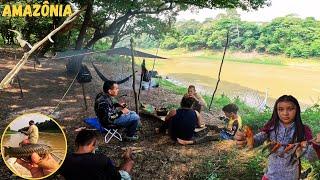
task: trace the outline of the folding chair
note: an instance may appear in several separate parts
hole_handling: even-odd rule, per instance
[[[122,137],[120,133],[118,131],[120,127],[112,124],[110,125],[106,128],[102,128],[106,131],[107,131],[107,134],[105,136],[105,143],[108,143],[113,137],[119,140],[120,141],[122,141]]]
[[[98,118],[94,117],[95,118],[85,118],[84,121],[85,123],[101,132],[102,133],[106,133],[105,138],[104,136],[105,143],[109,143],[112,138],[115,138],[119,140],[120,141],[122,141],[122,137],[120,133],[117,131],[122,127],[120,127],[116,125],[111,124],[107,127],[103,127],[100,123]]]

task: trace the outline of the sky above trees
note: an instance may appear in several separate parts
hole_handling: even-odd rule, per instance
[[[248,12],[239,10],[237,12],[241,14],[241,19],[247,21],[267,21],[269,22],[276,17],[285,16],[289,14],[297,14],[300,18],[311,17],[315,17],[318,21],[320,18],[319,8],[320,6],[320,0],[271,0],[271,6],[259,9],[260,10]],[[194,19],[198,21],[203,21],[207,18],[214,18],[217,14],[225,12],[225,10],[217,9],[202,9],[200,10],[191,10],[180,12],[178,18],[176,19],[180,21],[185,19],[186,20]]]

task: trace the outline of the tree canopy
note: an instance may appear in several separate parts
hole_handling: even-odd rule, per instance
[[[241,21],[240,17],[235,11],[229,10],[227,13],[218,15],[215,19],[208,19],[202,23],[192,20],[181,22],[177,22],[161,41],[161,47],[167,49],[173,49],[179,47],[186,48],[190,50],[206,49],[219,50],[223,49],[226,33],[230,29],[230,40],[229,47],[234,50],[250,52],[254,51],[262,53],[277,54],[284,54],[290,57],[301,57],[306,58],[311,57],[320,56],[320,21],[315,20],[315,18],[309,17],[304,19],[291,15],[276,18],[270,22],[266,23]],[[147,44],[145,42],[149,42],[148,37],[142,36],[140,44]],[[151,44],[150,47],[156,47]]]
[[[76,22],[54,37],[56,42],[53,45],[53,50],[61,50],[69,48],[81,49],[82,47],[90,48],[99,40],[106,37],[111,39],[111,47],[128,36],[138,36],[144,33],[151,37],[158,38],[165,32],[169,31],[171,25],[175,20],[178,11],[185,10],[189,7],[204,8],[241,8],[245,10],[256,9],[269,4],[269,0],[234,0],[230,1],[220,0],[141,0],[90,0],[86,1],[82,0],[73,0],[72,3],[79,8],[86,6],[87,8],[83,16]],[[64,19],[63,17],[0,17],[0,24],[1,36],[0,41],[4,44],[13,44],[13,34],[7,31],[10,28],[22,32],[25,39],[33,43],[42,38],[55,27],[62,23]],[[23,0],[21,1],[10,2],[10,4],[19,3],[26,5],[29,1]],[[51,3],[58,3],[65,4],[69,1],[63,0],[56,0]],[[49,42],[46,47],[43,47],[43,51],[47,51],[51,46]],[[2,13],[5,3],[0,7]],[[42,4],[42,1],[37,2]]]

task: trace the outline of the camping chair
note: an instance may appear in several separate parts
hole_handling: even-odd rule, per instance
[[[105,143],[109,143],[112,138],[115,138],[119,140],[120,141],[122,141],[122,137],[121,134],[117,131],[122,127],[112,124],[111,124],[107,127],[103,127],[100,123],[98,118],[94,117],[95,118],[88,118],[84,119],[84,122],[90,126],[96,129],[102,133],[106,133],[105,138],[104,136]]]

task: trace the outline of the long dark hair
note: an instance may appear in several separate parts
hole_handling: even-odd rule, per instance
[[[300,142],[304,140],[305,140],[305,129],[301,119],[301,111],[300,106],[297,99],[294,97],[290,95],[283,95],[276,100],[273,111],[271,119],[266,123],[262,129],[262,131],[268,133],[272,130],[275,130],[276,136],[276,140],[277,138],[277,130],[279,126],[280,120],[279,116],[278,115],[277,107],[280,102],[290,102],[294,104],[296,108],[296,113],[294,121],[295,123],[295,131],[293,139],[293,143],[295,141]]]

